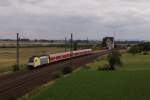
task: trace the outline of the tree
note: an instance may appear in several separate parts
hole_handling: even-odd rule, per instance
[[[73,68],[69,66],[65,66],[67,67],[64,67],[62,71],[64,75],[65,74],[68,74],[72,72],[73,70]]]
[[[141,50],[138,46],[134,46],[130,48],[128,52],[134,55],[137,54],[141,52]]]
[[[150,43],[149,42],[146,42],[142,43],[135,45],[130,48],[128,52],[134,55],[139,53],[148,54],[148,53],[150,50]]]
[[[122,66],[121,55],[121,54],[118,50],[112,49],[108,55],[107,58],[110,66],[110,70],[114,70],[115,68],[115,66]]]
[[[145,54],[149,54],[148,53],[150,50],[150,43],[149,42],[145,42],[145,43],[138,44],[137,46],[140,48],[141,52],[141,53]]]

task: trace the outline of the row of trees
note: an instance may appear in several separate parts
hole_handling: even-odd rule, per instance
[[[144,42],[146,43],[141,43],[133,46],[130,48],[128,52],[134,55],[139,53],[148,54],[148,53],[150,50],[150,43],[148,42]]]
[[[109,65],[110,69],[113,70],[115,69],[115,66],[122,66],[121,55],[121,54],[118,50],[114,49],[112,50],[111,50],[107,57],[107,58]],[[146,43],[141,43],[133,46],[131,47],[130,48],[128,52],[134,55],[140,53],[144,54],[144,55],[149,53],[150,49],[150,42],[144,42]]]

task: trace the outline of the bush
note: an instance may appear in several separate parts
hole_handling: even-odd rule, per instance
[[[17,100],[17,97],[11,96],[13,97],[9,97],[8,100]]]
[[[141,52],[140,47],[136,46],[131,47],[128,51],[128,53],[131,53],[133,55],[137,54]]]
[[[52,79],[56,79],[61,77],[62,73],[60,72],[55,72],[53,73],[52,74]]]
[[[148,55],[148,52],[144,51],[143,54],[144,55]]]
[[[97,44],[91,48],[94,50],[99,50],[103,47],[102,46],[101,44]]]
[[[122,65],[121,54],[118,50],[114,49],[113,48],[109,54],[108,53],[107,59],[109,63],[110,68],[111,70],[115,70],[115,66],[120,66],[121,68]]]
[[[27,65],[25,64],[21,64],[19,65],[20,69],[24,69],[27,68]]]
[[[99,71],[103,71],[112,70],[110,66],[107,64],[104,65],[99,67],[98,68]]]
[[[83,66],[83,68],[88,69],[92,68],[88,65],[84,65],[86,66]]]
[[[66,67],[64,67],[62,72],[64,73],[62,74],[68,74],[72,72],[73,70],[73,68],[68,66]]]
[[[12,66],[14,72],[19,70],[19,67],[15,64],[13,65]]]

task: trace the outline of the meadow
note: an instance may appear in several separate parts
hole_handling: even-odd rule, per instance
[[[43,55],[53,53],[59,52],[63,52],[64,50],[64,48],[52,47],[31,47],[29,48],[20,48],[20,65],[21,65],[20,67],[21,69],[24,68],[28,61],[29,57],[36,55],[38,56],[39,55]],[[16,48],[0,48],[0,73],[10,71],[12,70],[12,64],[13,66],[16,62]]]
[[[135,56],[128,54],[123,54],[122,58],[124,65],[120,68],[118,67],[116,71],[98,71],[97,69],[102,63],[106,63],[103,58],[101,61],[96,60],[94,63],[87,65],[93,67],[89,69],[82,69],[67,76],[68,77],[63,77],[55,81],[55,83],[44,87],[30,96],[26,96],[21,99],[26,100],[149,100],[150,96],[149,94],[150,92],[149,83],[150,85],[150,63],[149,58],[150,60],[150,55],[135,55]]]

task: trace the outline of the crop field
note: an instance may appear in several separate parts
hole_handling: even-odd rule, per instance
[[[20,48],[20,64],[23,65],[27,63],[29,57],[36,55],[43,55],[53,53],[60,52],[64,51],[64,48],[48,47],[34,47],[32,48]],[[12,70],[12,67],[10,67],[16,63],[16,49],[14,48],[0,48],[0,73]],[[23,68],[22,66],[21,68]]]
[[[97,62],[89,65],[93,67],[94,68],[86,69],[81,69],[80,71],[73,73],[66,77],[63,77],[59,79],[54,83],[44,87],[37,91],[33,94],[31,96],[22,98],[22,99],[33,100],[149,100],[150,96],[149,94],[150,92],[149,84],[150,84],[150,55],[135,55],[135,56],[127,54],[122,55],[123,63],[124,63],[123,67],[119,68],[115,71],[98,71],[97,68],[100,64],[101,62]],[[105,62],[103,61],[102,61],[103,64]]]

